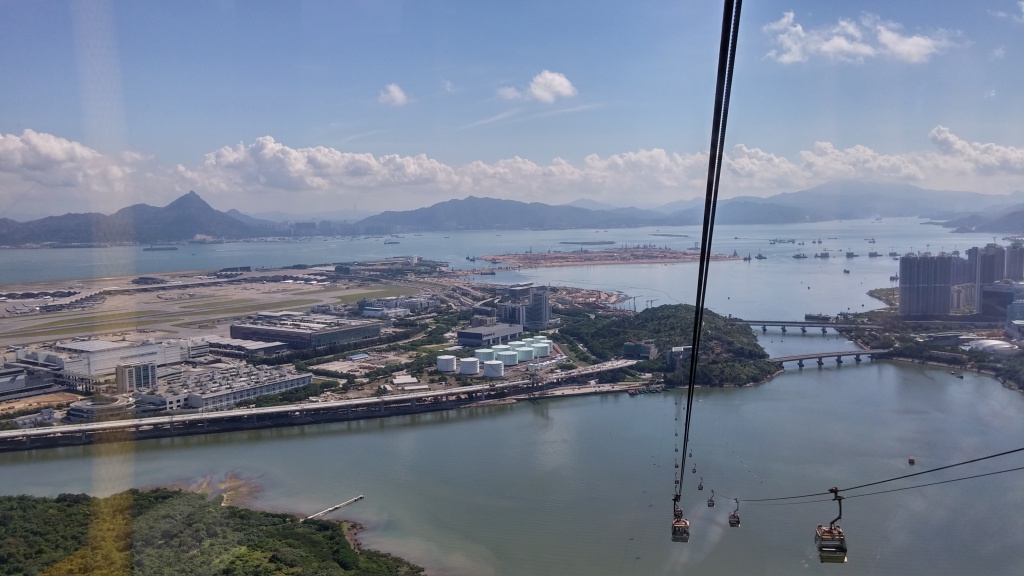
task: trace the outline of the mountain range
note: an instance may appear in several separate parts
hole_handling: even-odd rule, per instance
[[[551,205],[470,196],[408,211],[385,211],[350,224],[322,220],[288,224],[253,217],[233,209],[226,212],[215,210],[193,191],[160,208],[138,203],[109,215],[96,213],[56,215],[23,223],[0,217],[0,247],[36,244],[155,243],[185,241],[203,237],[231,239],[291,235],[390,233],[401,231],[496,229],[559,229],[689,225],[700,224],[704,209],[700,200],[679,201],[653,210],[613,206],[583,199],[567,205]],[[1006,195],[989,195],[971,192],[927,190],[910,185],[836,181],[805,190],[768,197],[738,197],[719,201],[716,216],[716,224],[780,224],[880,217],[923,217],[942,222],[955,231],[1024,234],[1024,191]]]

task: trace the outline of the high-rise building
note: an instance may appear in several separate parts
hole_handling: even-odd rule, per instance
[[[545,329],[549,327],[551,309],[549,304],[548,291],[542,288],[533,289],[529,297],[529,302],[526,306],[524,327],[528,329]]]
[[[900,258],[899,286],[900,292],[899,314],[903,316],[946,315],[950,313],[951,305],[952,273],[956,257],[946,254],[935,256],[928,254],[910,254]]]
[[[1019,281],[1024,280],[1024,246],[1020,243],[1014,243],[1005,250],[1005,268],[1004,277],[1010,280]]]
[[[1001,280],[1005,277],[1005,263],[1006,251],[1003,247],[996,244],[989,244],[982,248],[972,247],[967,252],[969,262],[975,275],[974,281],[978,286],[979,294],[981,285],[988,284]]]

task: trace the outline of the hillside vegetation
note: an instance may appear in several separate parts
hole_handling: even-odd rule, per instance
[[[162,489],[147,491],[132,490],[101,499],[82,494],[63,494],[53,499],[28,496],[0,496],[0,575],[87,575],[91,576],[156,575],[214,575],[263,576],[301,574],[367,576],[422,574],[423,569],[390,555],[374,551],[355,552],[347,540],[341,523],[318,520],[299,522],[295,517],[222,505],[219,498],[211,500],[199,493]]]
[[[595,357],[601,360],[621,357],[624,343],[630,341],[654,340],[661,354],[658,359],[638,365],[637,369],[666,370],[664,356],[672,347],[690,345],[694,318],[694,306],[679,304],[653,307],[631,316],[597,316],[593,318],[585,314],[574,314],[568,317],[566,325],[560,332],[577,340]],[[706,310],[704,314],[704,323],[696,384],[709,386],[740,385],[763,381],[778,370],[778,366],[768,361],[768,355],[758,343],[752,330],[746,324],[732,324],[719,314]],[[666,382],[680,384],[680,374],[666,374]]]

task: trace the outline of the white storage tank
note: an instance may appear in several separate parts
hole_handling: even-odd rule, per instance
[[[536,340],[536,338],[532,337],[526,337],[528,338],[523,338],[522,342],[526,345],[528,346],[534,344]]]
[[[497,360],[501,361],[505,366],[514,366],[518,363],[519,359],[517,351],[503,351],[497,353],[496,356]]]
[[[509,346],[511,350],[515,350],[524,346],[524,343],[521,341],[513,341],[508,343]]]
[[[534,351],[532,347],[526,346],[522,346],[524,347],[517,348],[516,351],[520,362],[532,360],[534,359]]]
[[[532,347],[534,351],[534,358],[547,357],[550,353],[550,348],[548,344],[542,343],[535,343]]]
[[[489,349],[479,349],[474,352],[474,357],[478,360],[482,362],[496,359],[495,358],[495,350],[487,348]]]
[[[480,362],[479,358],[464,358],[460,364],[460,374],[465,375],[475,375],[479,372]]]
[[[457,360],[455,356],[451,355],[442,355],[437,357],[437,362],[436,366],[439,371],[444,372],[455,372],[457,369]]]
[[[496,358],[498,353],[511,350],[511,346],[507,345],[500,344],[498,345],[491,346],[494,351],[496,356]]]
[[[486,378],[500,378],[504,376],[504,363],[498,360],[492,360],[483,362],[483,376]]]

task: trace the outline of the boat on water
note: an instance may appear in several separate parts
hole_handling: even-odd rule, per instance
[[[845,274],[850,274],[850,270],[848,269],[844,269],[843,272]]]
[[[764,260],[768,258],[762,254],[759,251],[759,253],[756,257],[755,255],[755,259],[760,260]]]
[[[750,254],[746,255],[748,256],[743,257],[743,261],[744,261],[748,262],[752,260],[752,258]]]
[[[807,254],[800,252],[798,252],[792,256],[795,259],[804,259],[808,258]]]
[[[177,251],[179,248],[176,246],[164,246],[152,245],[144,248],[143,247],[143,251]]]
[[[399,244],[400,242],[396,240],[386,240],[382,243],[385,244]]]

